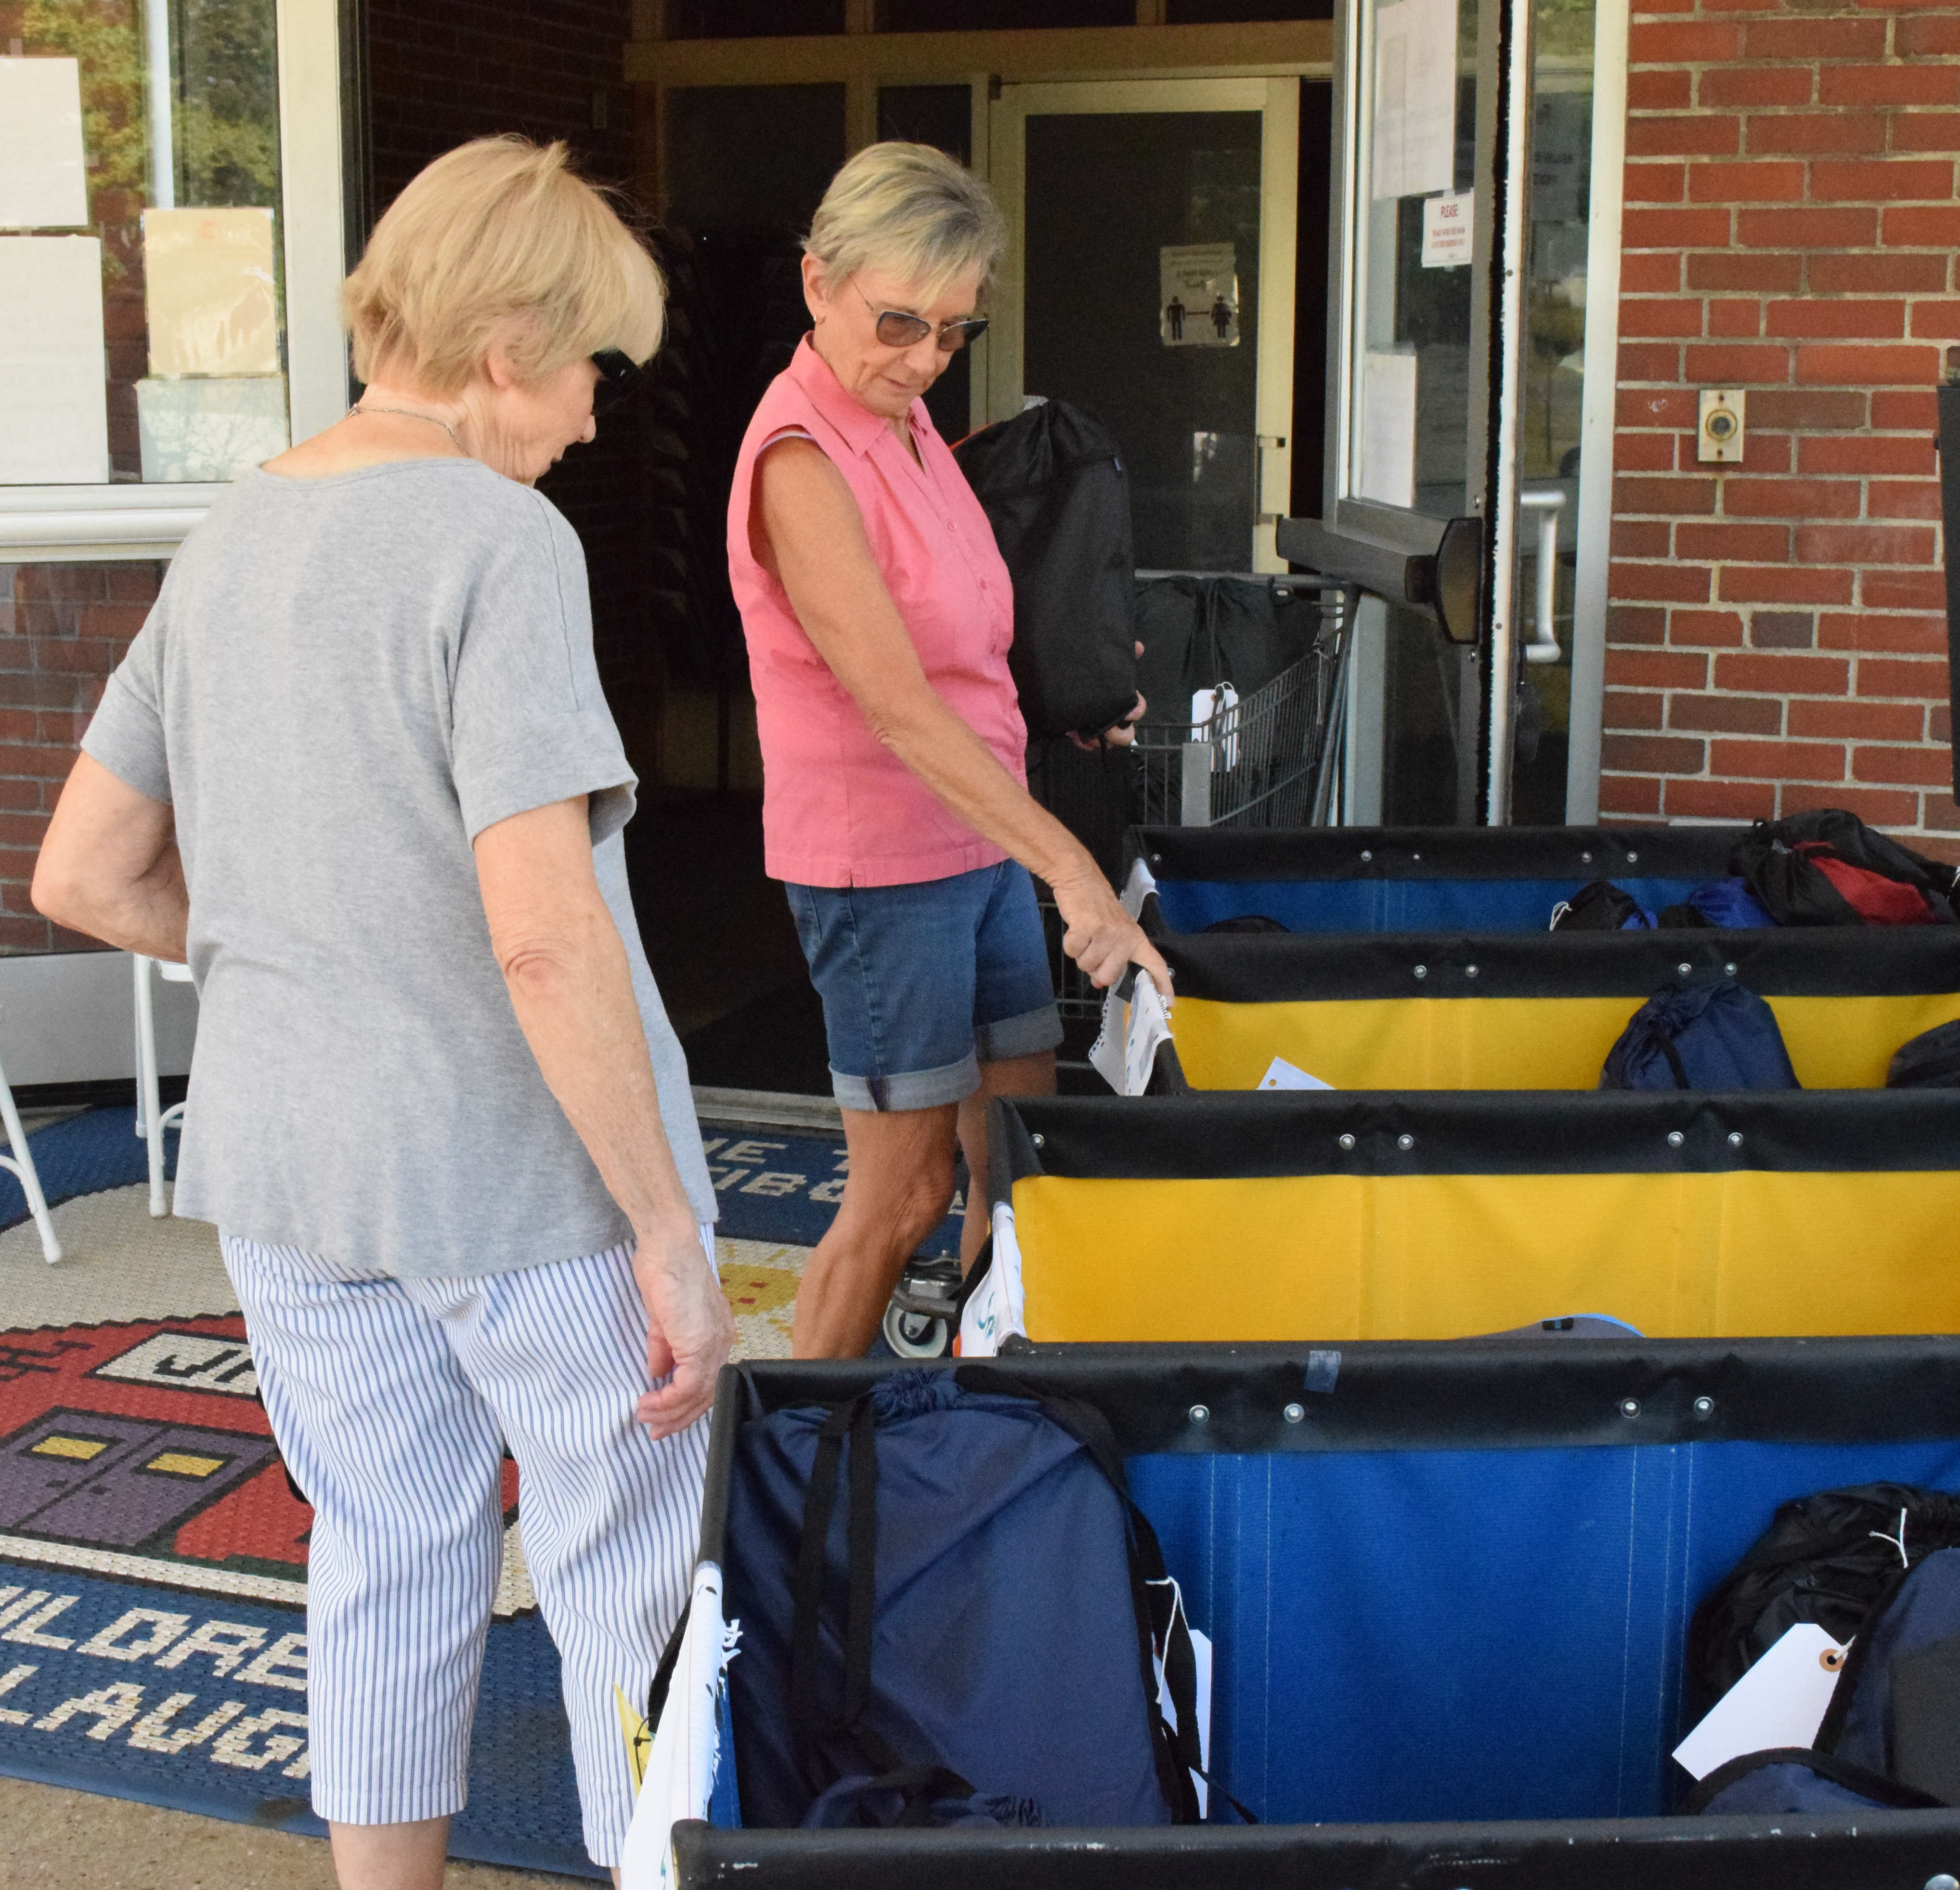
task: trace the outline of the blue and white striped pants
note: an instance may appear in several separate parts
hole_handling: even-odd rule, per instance
[[[454,1814],[465,1803],[470,1731],[502,1552],[501,1454],[506,1440],[519,1466],[522,1545],[545,1621],[559,1651],[587,1848],[595,1863],[617,1863],[631,1815],[633,1794],[613,1691],[643,1704],[659,1654],[686,1598],[698,1535],[708,1425],[655,1443],[632,1418],[647,1389],[647,1317],[631,1274],[628,1249],[492,1275],[403,1281],[228,1235],[223,1254],[245,1316],[262,1395],[282,1454],[315,1509],[308,1567],[309,1718],[313,1809],[326,1820],[390,1824]]]

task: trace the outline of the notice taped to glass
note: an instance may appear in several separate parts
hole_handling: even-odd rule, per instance
[[[1159,325],[1163,344],[1172,347],[1236,347],[1240,341],[1239,296],[1234,243],[1225,243],[1160,247]]]

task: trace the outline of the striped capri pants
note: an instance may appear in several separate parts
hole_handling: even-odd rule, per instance
[[[643,1704],[660,1653],[686,1598],[697,1542],[708,1425],[655,1443],[632,1418],[647,1389],[647,1319],[625,1246],[576,1259],[467,1278],[399,1279],[227,1234],[223,1255],[244,1313],[262,1395],[281,1452],[315,1510],[307,1570],[308,1704],[313,1808],[325,1820],[368,1825],[450,1815],[463,1807],[481,1664],[502,1558],[501,1458],[506,1441],[518,1465],[523,1555],[561,1662],[587,1848],[596,1863],[617,1864],[632,1813],[633,1791],[613,1691]]]

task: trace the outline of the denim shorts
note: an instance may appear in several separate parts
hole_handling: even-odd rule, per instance
[[[787,883],[786,892],[823,1010],[834,1093],[843,1107],[864,1111],[918,1110],[959,1102],[978,1088],[978,1065],[1052,1049],[1062,1040],[1042,923],[1029,874],[1016,862],[1007,862],[934,880],[891,886],[826,888]]]

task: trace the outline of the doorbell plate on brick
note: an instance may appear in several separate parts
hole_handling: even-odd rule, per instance
[[[1740,390],[1705,390],[1700,391],[1697,460],[1701,463],[1738,463],[1742,460],[1745,429],[1745,392]]]

